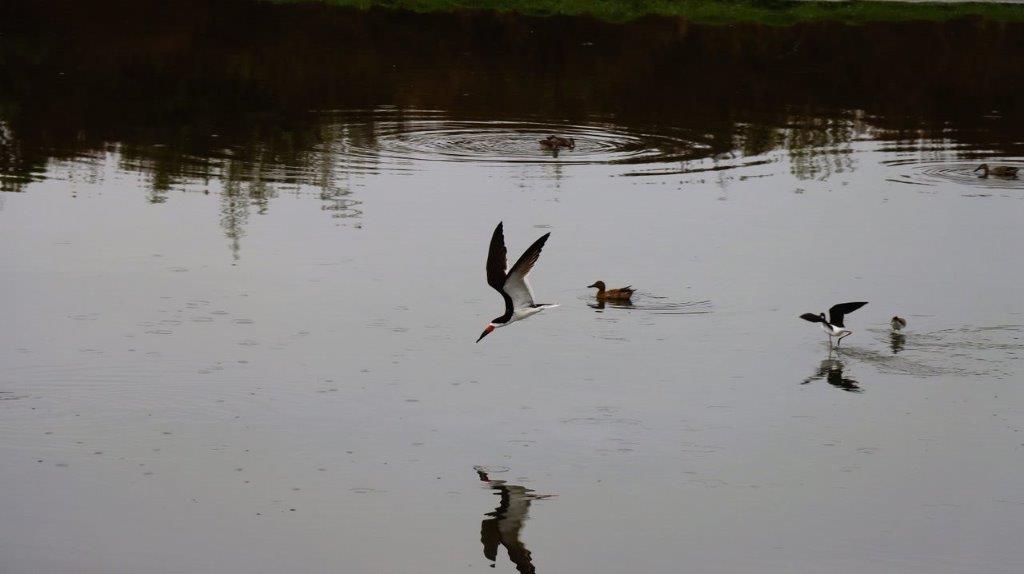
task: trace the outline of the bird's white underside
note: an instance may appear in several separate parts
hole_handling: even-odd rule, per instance
[[[841,327],[834,326],[827,323],[821,323],[823,330],[831,336],[839,336],[845,334],[850,334],[853,332]]]
[[[512,301],[513,309],[517,312],[521,309],[531,308],[534,304],[534,296],[526,275],[514,271],[507,279],[502,289],[508,294]]]

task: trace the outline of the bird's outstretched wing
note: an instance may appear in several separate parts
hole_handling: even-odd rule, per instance
[[[844,316],[858,309],[867,304],[867,302],[847,302],[832,306],[829,311],[829,322],[833,325],[840,327],[845,327],[844,322]]]
[[[810,313],[804,313],[799,317],[805,320],[814,323],[823,322],[820,316]]]
[[[527,278],[529,273],[538,259],[542,249],[550,234],[546,233],[534,242],[522,255],[510,269],[504,282],[503,291],[512,299],[513,307],[517,309],[534,306],[534,297]]]
[[[503,229],[503,223],[499,222],[493,233],[490,244],[486,266],[487,282],[493,288],[501,292],[506,279],[507,257],[507,250],[504,242]]]

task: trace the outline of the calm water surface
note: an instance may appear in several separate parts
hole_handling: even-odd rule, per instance
[[[624,24],[483,14],[427,15],[195,0],[165,8],[162,3],[6,6],[0,19],[0,367],[0,572],[487,572],[812,572],[1015,573],[1024,570],[1024,414],[1023,179],[980,179],[970,172],[982,161],[1024,166],[1024,26],[988,22],[706,26],[656,19]],[[532,279],[539,298],[562,306],[472,344],[502,302],[483,280],[487,241],[501,219],[512,258],[544,232],[552,234]],[[846,320],[855,334],[830,356],[820,330],[796,317],[849,299],[871,302]],[[639,289],[633,306],[597,306],[586,286],[598,279]],[[554,156],[535,144],[551,132],[576,138],[577,148]],[[893,313],[910,322],[897,338],[887,328]]]

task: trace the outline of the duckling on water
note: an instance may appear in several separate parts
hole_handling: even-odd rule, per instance
[[[1015,177],[1018,173],[1019,167],[995,165],[990,167],[987,163],[983,163],[973,171],[976,172],[981,171],[982,173],[980,177],[985,178],[991,175],[1002,177]]]
[[[891,320],[891,327],[893,331],[899,331],[905,327],[908,322],[904,319],[897,316],[893,316]]]
[[[553,135],[549,135],[548,137],[539,141],[540,147],[547,149],[556,149],[564,147],[570,149],[574,149],[575,145],[574,138],[564,138]]]
[[[598,300],[625,301],[629,301],[635,290],[628,286],[622,288],[612,289],[606,289],[605,282],[598,280],[587,288],[598,288],[596,296]]]

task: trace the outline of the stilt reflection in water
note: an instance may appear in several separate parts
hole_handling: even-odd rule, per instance
[[[532,501],[547,498],[552,495],[535,495],[532,490],[522,486],[507,484],[504,480],[491,479],[485,467],[474,467],[480,479],[500,496],[500,503],[494,511],[486,514],[487,518],[481,522],[481,540],[485,557],[493,563],[497,562],[498,546],[504,546],[517,571],[524,574],[536,572],[531,553],[520,539],[521,531],[527,518]]]
[[[862,392],[858,382],[854,379],[843,376],[844,364],[837,358],[830,356],[821,362],[816,373],[804,380],[801,384],[808,384],[812,382],[824,379],[831,385],[845,391],[858,393]]]

